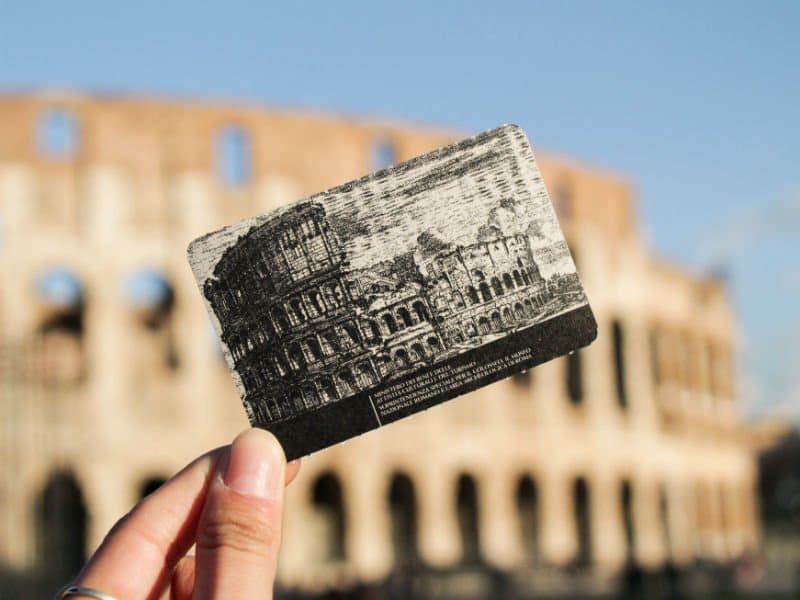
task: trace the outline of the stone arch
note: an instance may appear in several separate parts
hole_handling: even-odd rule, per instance
[[[317,519],[318,533],[314,541],[316,549],[321,550],[319,558],[324,563],[343,561],[346,556],[345,552],[346,544],[346,515],[342,487],[338,477],[333,471],[326,471],[318,476],[311,487],[311,501]]]
[[[312,408],[318,406],[320,399],[317,390],[313,386],[309,385],[304,385],[300,390],[304,406],[302,407],[305,409]]]
[[[467,565],[480,563],[479,508],[477,486],[474,478],[467,474],[461,474],[457,480],[456,495],[456,513],[462,545],[462,563]]]
[[[358,364],[355,369],[355,374],[358,385],[362,389],[369,387],[377,383],[378,379],[372,366],[367,360]]]
[[[500,316],[500,312],[496,310],[490,313],[490,327],[492,331],[498,331],[502,329],[502,320]]]
[[[313,360],[314,361],[323,360],[323,355],[322,348],[319,342],[315,336],[310,336],[304,340],[305,345],[306,345]]]
[[[323,403],[331,402],[339,399],[338,392],[330,376],[322,376],[317,381],[321,399]]]
[[[533,307],[532,303],[530,299],[526,298],[523,302],[525,309],[525,311],[528,317],[533,317],[535,313],[533,309]]]
[[[392,314],[387,312],[381,315],[381,317],[383,320],[389,333],[392,334],[396,333],[399,329],[397,324]]]
[[[521,274],[523,281],[526,286],[530,285],[531,283],[530,279],[525,269],[521,270]]]
[[[478,320],[478,329],[480,334],[483,335],[490,333],[490,326],[489,319],[485,316],[481,316]]]
[[[284,308],[277,305],[272,311],[273,322],[276,328],[279,333],[283,333],[291,330],[291,326],[286,312]]]
[[[519,270],[515,269],[512,273],[513,274],[513,278],[516,284],[516,286],[520,287],[524,285],[524,282],[522,278]]]
[[[371,335],[371,339],[378,341],[382,340],[382,336],[380,328],[374,320],[370,319],[371,320],[366,321],[368,327]]]
[[[273,356],[274,363],[276,372],[281,376],[288,374],[290,370],[288,362],[282,351],[278,350]]]
[[[482,281],[479,286],[481,298],[483,302],[489,302],[492,298],[492,294],[488,283],[484,281]]]
[[[514,304],[514,315],[517,320],[525,320],[525,312],[522,303],[518,302]]]
[[[590,492],[586,479],[582,477],[578,477],[573,481],[572,488],[572,506],[573,517],[575,525],[576,543],[576,551],[574,559],[575,565],[579,567],[587,567],[591,564],[592,558],[591,546],[592,542],[591,531]]]
[[[415,355],[417,360],[426,360],[427,356],[422,344],[416,342],[411,345],[410,350],[410,354]]]
[[[324,285],[322,289],[323,296],[325,300],[328,305],[336,307],[340,306],[341,302],[340,300],[341,294],[338,284],[335,282]]]
[[[354,323],[350,322],[345,322],[342,327],[348,339],[351,344],[356,345],[361,343],[361,338],[357,328]]]
[[[400,306],[397,311],[398,320],[402,322],[404,327],[410,327],[414,325],[413,320],[409,311],[405,306]]]
[[[337,379],[339,383],[339,388],[341,392],[341,396],[344,397],[352,395],[356,393],[358,389],[355,376],[350,368],[347,367],[340,370],[337,374]]]
[[[325,350],[328,355],[336,354],[341,351],[341,343],[336,333],[332,330],[326,330],[320,334],[321,342],[327,347]]]
[[[394,354],[394,362],[398,369],[403,369],[407,368],[411,366],[411,361],[408,352],[403,348],[399,348]]]
[[[471,320],[463,323],[462,328],[465,332],[468,337],[472,338],[478,336],[478,330],[476,324]]]
[[[467,297],[469,301],[470,306],[478,304],[480,301],[478,294],[476,290],[473,286],[469,286],[466,291],[467,291]]]
[[[522,547],[525,558],[525,565],[530,566],[539,562],[540,549],[541,514],[538,488],[533,478],[526,474],[518,480],[516,491],[516,504],[519,518]]]
[[[502,310],[502,317],[506,324],[510,324],[514,322],[514,318],[510,306],[505,306]]]
[[[290,360],[295,371],[296,370],[301,370],[307,368],[307,363],[301,347],[298,342],[294,342],[289,346],[288,351]]]
[[[417,316],[418,320],[421,322],[430,320],[430,316],[427,309],[422,301],[418,300],[413,303],[412,307]],[[463,298],[462,301],[463,304]]]
[[[504,293],[503,287],[498,277],[492,277],[491,282],[492,289],[494,293],[494,295],[498,297],[503,295]]]
[[[417,504],[415,492],[412,480],[407,474],[399,472],[392,476],[389,487],[388,500],[391,523],[391,536],[393,544],[395,559],[395,568],[403,568],[415,565],[418,561],[417,543],[418,537],[418,527]]]
[[[74,474],[69,470],[53,472],[48,479],[36,502],[37,558],[41,571],[56,581],[66,581],[78,573],[86,559],[88,513],[81,488]]]
[[[507,291],[512,291],[515,289],[515,285],[511,275],[507,272],[502,275],[503,283]]]
[[[294,319],[295,323],[301,323],[306,320],[308,316],[304,306],[300,298],[291,298],[288,303],[290,312]]]
[[[322,300],[320,293],[316,290],[310,290],[308,293],[308,297],[310,305],[312,306],[318,315],[322,315],[326,312]]]

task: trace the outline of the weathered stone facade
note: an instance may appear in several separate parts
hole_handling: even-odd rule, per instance
[[[247,423],[184,256],[187,243],[199,234],[358,177],[376,166],[369,158],[373,143],[391,143],[399,161],[454,141],[454,133],[242,107],[61,94],[0,97],[0,215],[2,219],[0,318],[4,351],[0,356],[0,463],[0,564],[17,569],[73,568],[58,552],[90,550],[140,495],[205,449],[227,442]],[[644,567],[685,566],[700,558],[724,564],[757,546],[753,459],[742,435],[735,382],[736,324],[720,282],[695,277],[653,256],[637,230],[632,188],[617,176],[541,155],[537,156],[599,324],[599,337],[591,347],[407,420],[310,457],[289,490],[280,576],[284,585],[304,589],[382,580],[404,564],[423,564],[443,571],[478,564],[524,579],[554,573],[578,564],[597,581],[608,581],[631,561]],[[247,135],[245,181],[221,179],[215,159],[215,139],[231,127]],[[73,118],[78,134],[72,146],[49,148],[36,133],[53,110]],[[413,289],[389,306],[375,293],[374,317],[382,336],[391,333],[384,314],[404,320],[403,305],[416,326]],[[347,286],[336,269],[314,264],[321,278]],[[496,275],[508,297],[502,272],[482,269],[489,286]],[[382,282],[362,279],[366,299]],[[314,311],[314,298],[304,295],[303,310]],[[298,256],[297,269],[313,267]]]

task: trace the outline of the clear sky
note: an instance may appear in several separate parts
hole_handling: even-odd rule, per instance
[[[442,125],[472,133],[511,121],[526,129],[535,147],[562,153],[621,172],[634,181],[641,197],[641,225],[656,250],[696,270],[723,269],[729,274],[734,302],[744,321],[745,387],[749,413],[784,412],[800,418],[800,2],[500,2],[341,2],[221,3],[140,1],[126,4],[76,1],[4,3],[0,20],[0,89],[55,88],[232,99]]]

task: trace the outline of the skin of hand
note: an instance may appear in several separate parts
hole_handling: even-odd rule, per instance
[[[273,435],[261,429],[249,429],[238,435],[231,445],[216,449],[196,459],[154,492],[141,501],[113,527],[73,584],[109,593],[119,600],[155,599],[190,599],[231,598],[272,599],[281,534],[284,489],[297,475],[300,465],[299,459],[287,464],[281,446]],[[195,554],[187,554],[194,545]]]

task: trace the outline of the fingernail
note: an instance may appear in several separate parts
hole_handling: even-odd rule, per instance
[[[276,499],[280,493],[283,484],[285,461],[282,449],[272,434],[258,429],[251,429],[239,435],[232,444],[222,480],[228,487],[241,494],[266,499]]]

